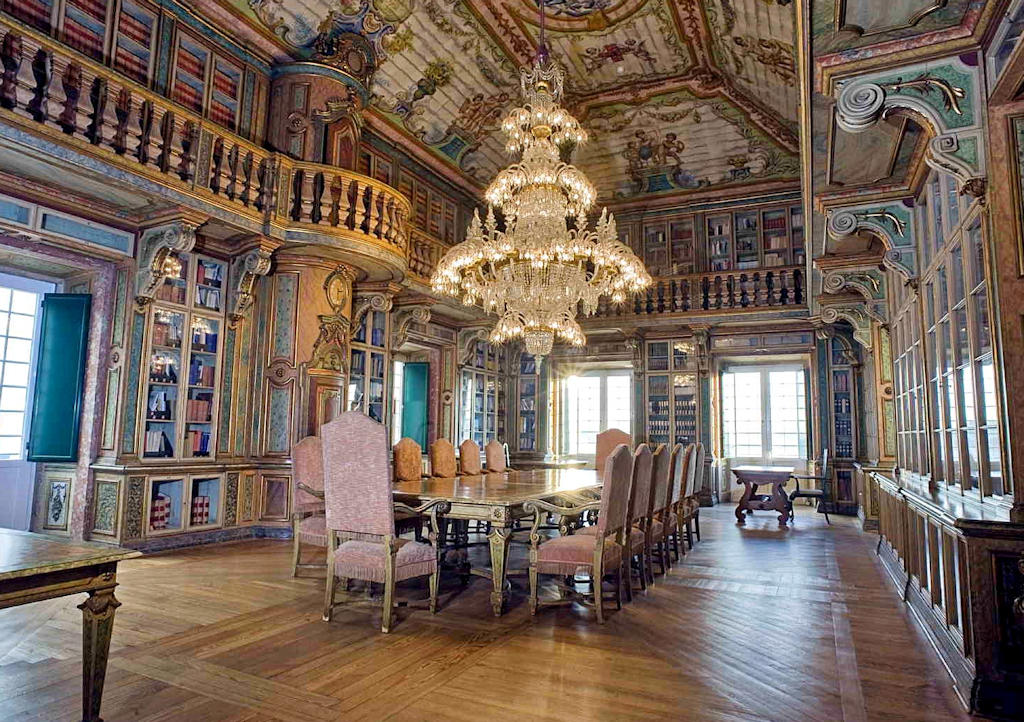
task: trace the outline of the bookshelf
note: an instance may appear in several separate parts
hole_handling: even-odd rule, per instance
[[[733,270],[732,219],[730,214],[710,216],[706,220],[706,231],[707,253],[709,261],[709,271],[726,271]]]
[[[388,356],[387,341],[389,335],[388,314],[382,311],[372,311],[365,314],[352,337],[350,363],[350,374],[348,390],[348,409],[361,411],[377,421],[384,424],[387,417]]]
[[[834,460],[834,491],[835,511],[842,513],[856,513],[858,501],[853,479],[853,462],[857,459],[858,449],[856,418],[857,400],[855,371],[852,361],[852,348],[842,339],[833,337],[829,346],[829,387],[831,411],[832,452]]]
[[[521,452],[538,452],[538,399],[540,387],[540,374],[535,358],[531,355],[523,352],[520,357],[518,373],[517,445],[517,450]]]
[[[482,447],[491,439],[505,441],[505,385],[504,380],[506,352],[504,348],[497,348],[483,341],[477,341],[468,363],[461,369],[460,394],[460,419],[459,440],[471,439]]]
[[[149,535],[178,532],[184,530],[184,520],[183,509],[185,481],[185,477],[150,477],[149,482],[147,526]]]
[[[146,383],[142,408],[142,457],[148,460],[169,460],[212,457],[215,439],[224,301],[227,268],[225,263],[205,256],[181,254],[181,273],[165,279],[155,294],[150,317],[146,363]]]
[[[219,476],[211,477],[193,477],[190,481],[190,487],[191,491],[186,508],[189,528],[218,526],[221,522],[221,494],[222,484]]]
[[[700,418],[699,407],[700,395],[695,361],[692,351],[692,339],[667,339],[648,341],[645,345],[646,360],[645,405],[645,438],[651,445],[679,443],[685,445],[699,441]]]
[[[759,252],[760,248],[759,233],[761,227],[758,210],[734,214],[735,224],[735,269],[744,270],[756,268],[761,265]]]

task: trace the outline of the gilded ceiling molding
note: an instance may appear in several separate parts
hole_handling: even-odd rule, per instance
[[[195,247],[198,224],[183,220],[176,220],[171,222],[150,228],[143,232],[140,242],[139,264],[136,276],[136,301],[139,306],[145,306],[153,300],[156,291],[166,278],[180,270],[180,261],[177,254],[190,252]]]
[[[233,325],[248,317],[255,300],[255,287],[259,278],[268,274],[271,267],[271,251],[264,248],[256,248],[233,259],[230,272],[232,283],[229,299],[228,312],[229,318]]]
[[[909,114],[929,130],[932,136],[925,156],[926,163],[931,167],[957,177],[961,192],[983,197],[986,168],[984,132],[982,125],[981,75],[976,53],[915,64],[895,70],[883,69],[837,84],[836,119],[841,128],[852,133],[862,132],[889,115]]]
[[[885,244],[886,250],[882,263],[910,281],[918,276],[913,215],[909,209],[901,200],[829,210],[827,221],[827,233],[833,240],[841,240],[865,231],[875,235]]]
[[[431,310],[429,305],[423,304],[422,305],[404,306],[398,309],[393,315],[392,323],[393,327],[391,348],[397,351],[407,340],[412,323],[427,324],[431,317]]]

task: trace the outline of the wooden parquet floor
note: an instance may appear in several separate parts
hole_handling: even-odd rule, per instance
[[[418,607],[426,592],[420,585],[404,589],[413,606],[401,609],[391,635],[380,635],[378,602],[360,594],[328,624],[321,621],[323,579],[290,577],[290,543],[263,540],[164,553],[123,563],[117,618],[103,704],[104,720],[263,722],[341,720],[678,720],[755,721],[967,720],[941,664],[911,620],[874,555],[874,536],[860,532],[854,519],[834,517],[832,526],[803,506],[794,529],[778,530],[774,513],[757,513],[742,530],[735,525],[732,505],[702,510],[703,541],[674,570],[599,627],[590,609],[579,606],[543,610],[532,619],[525,604],[525,577],[515,578],[511,610],[499,620],[491,616],[488,581],[477,577],[463,590],[454,579],[445,583],[441,612],[435,616]],[[80,618],[73,599],[63,599],[0,611],[0,720],[71,721],[80,719]],[[511,566],[524,567],[525,548],[520,546]]]

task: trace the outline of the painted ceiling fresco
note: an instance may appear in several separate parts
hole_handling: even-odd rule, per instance
[[[591,132],[592,142],[576,154],[575,162],[588,173],[605,201],[691,192],[698,189],[743,187],[756,181],[798,181],[797,124],[798,85],[795,71],[793,5],[781,6],[774,0],[547,0],[546,32],[552,56],[566,71],[567,102]],[[499,126],[506,110],[518,100],[518,66],[531,61],[539,42],[540,23],[536,0],[230,0],[269,29],[300,58],[325,26],[360,32],[373,41],[380,61],[371,88],[371,105],[377,116],[471,179],[484,184],[507,162]]]

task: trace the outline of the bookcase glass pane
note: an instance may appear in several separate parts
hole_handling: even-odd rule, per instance
[[[156,300],[182,305],[187,302],[187,288],[189,268],[192,260],[189,254],[178,254],[176,257],[182,266],[178,275],[165,277],[164,281],[156,290],[154,296]]]
[[[192,487],[189,506],[190,526],[216,525],[220,523],[220,511],[219,507],[220,495],[220,477],[196,478],[192,480]]]
[[[174,479],[170,480],[153,480],[151,484],[149,527],[150,531],[180,530],[183,526],[182,512],[184,485],[184,479]]]
[[[669,239],[671,246],[670,252],[672,268],[672,272],[677,274],[690,273],[694,272],[694,232],[692,218],[676,221],[670,221],[669,226]]]
[[[648,396],[647,433],[648,441],[653,444],[669,442],[670,433],[669,384],[669,375],[649,375],[648,380]]]
[[[787,231],[787,210],[765,211],[764,216],[763,245],[764,255],[764,267],[770,267],[787,265],[789,261],[789,241]]]
[[[370,352],[370,374],[368,396],[367,414],[376,421],[383,423],[384,415],[384,357],[382,353]]]
[[[759,261],[758,236],[759,226],[758,211],[735,214],[735,234],[736,268],[741,269],[755,268],[760,265]]]
[[[193,315],[191,330],[190,355],[187,389],[186,428],[184,442],[184,457],[210,457],[212,445],[214,389],[216,381],[217,354],[219,345],[220,320]]]
[[[376,347],[384,348],[385,344],[386,324],[386,313],[381,311],[372,311],[372,323],[370,344]]]
[[[697,439],[697,414],[696,375],[689,373],[673,374],[674,443],[686,444],[695,443]]]
[[[351,352],[350,374],[348,392],[348,406],[349,410],[363,410],[363,406],[365,399],[364,375],[366,371],[366,351],[353,348]]]
[[[196,259],[196,287],[195,306],[204,310],[219,312],[223,307],[223,285],[225,273],[225,264],[205,259]]]
[[[665,342],[652,342],[648,344],[648,369],[654,371],[664,371],[669,369],[669,342]]]
[[[731,215],[724,215],[708,217],[706,221],[707,227],[706,231],[708,250],[710,261],[710,270],[715,271],[732,270],[731,256],[732,252],[732,232]]]
[[[179,387],[185,320],[185,314],[164,309],[155,309],[153,315],[150,355],[147,372],[147,391],[143,445],[143,456],[147,458],[174,457],[177,434]]]
[[[526,377],[520,379],[519,420],[518,434],[519,438],[519,450],[524,451],[536,451],[536,400],[537,387],[535,378]],[[533,358],[530,357],[531,367],[535,368]]]

